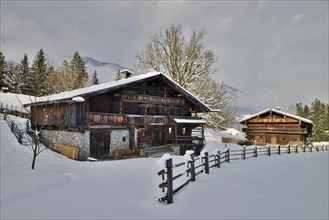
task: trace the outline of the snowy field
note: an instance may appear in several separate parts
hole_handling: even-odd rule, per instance
[[[22,105],[32,102],[35,102],[35,97],[30,96],[26,95],[11,93],[6,93],[0,92],[0,104],[2,108],[19,111],[22,112],[27,112],[26,109],[24,109]]]
[[[209,175],[201,174],[197,177],[197,181],[190,184],[180,192],[174,195],[174,203],[169,205],[157,201],[162,194],[158,186],[161,180],[157,174],[158,168],[156,164],[158,158],[149,158],[96,162],[84,162],[74,161],[49,150],[44,151],[37,159],[35,171],[31,170],[31,149],[27,146],[19,145],[16,139],[5,122],[0,119],[1,142],[1,219],[328,219],[329,194],[328,187],[328,165],[329,155],[328,151],[320,152],[278,155],[234,161],[229,164],[224,163],[221,168],[212,168]],[[176,156],[173,160],[182,160],[182,157]]]

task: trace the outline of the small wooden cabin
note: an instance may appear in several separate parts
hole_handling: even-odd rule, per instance
[[[91,157],[99,159],[103,158],[139,154],[141,149],[150,146],[168,145],[179,148],[176,152],[184,153],[186,149],[192,148],[201,150],[204,145],[203,125],[207,122],[196,116],[198,113],[211,111],[209,107],[203,103],[174,81],[162,73],[155,72],[135,76],[125,79],[62,93],[40,98],[37,102],[29,104],[35,125],[43,128],[42,137],[54,146],[59,143],[62,148],[75,147],[79,152],[79,158],[73,158],[82,160]]]
[[[312,121],[307,119],[283,112],[278,109],[270,108],[256,114],[250,116],[239,121],[240,123],[246,126],[243,128],[243,132],[245,132],[248,140],[256,142],[257,145],[267,145],[265,144],[273,145],[280,144],[278,145],[297,144],[306,144],[307,138],[311,136],[313,123]]]

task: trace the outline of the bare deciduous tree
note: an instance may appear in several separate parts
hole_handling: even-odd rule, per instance
[[[42,130],[42,126],[37,126],[37,122],[35,112],[33,112],[33,107],[32,107],[37,101],[37,97],[33,96],[29,96],[30,103],[27,105],[22,103],[18,96],[17,99],[23,108],[25,109],[27,117],[26,126],[27,140],[29,141],[31,149],[32,149],[32,163],[31,167],[34,171],[37,156],[43,151],[45,150],[45,148],[41,148],[40,143],[41,145],[40,136]],[[23,128],[20,129],[23,130]]]
[[[157,71],[161,71],[168,75],[180,85],[188,90],[205,103],[214,109],[222,109],[221,113],[218,112],[204,115],[208,122],[218,128],[220,124],[231,124],[235,119],[234,111],[231,106],[236,101],[236,94],[225,87],[224,83],[218,83],[209,76],[217,70],[211,66],[218,60],[212,51],[205,49],[202,41],[205,31],[193,31],[191,38],[186,42],[180,25],[173,25],[163,33],[156,34],[151,37],[150,41],[145,50],[143,50],[136,56],[142,69],[153,69]]]
[[[206,50],[202,42],[205,32],[203,31],[198,32],[194,31],[189,41],[186,41],[182,32],[182,27],[179,25],[173,25],[168,29],[166,30],[164,34],[161,32],[152,36],[149,43],[146,47],[146,49],[141,51],[136,57],[143,68],[148,69],[152,68],[157,71],[162,71],[176,81],[180,85],[188,89],[191,84],[197,79],[203,76],[214,73],[216,71],[211,66],[218,60],[211,50]]]
[[[208,76],[205,76],[194,82],[191,87],[190,91],[193,93],[206,104],[214,110],[219,109],[222,111],[220,112],[215,112],[204,115],[204,118],[207,119],[208,123],[214,127],[219,128],[225,126],[231,126],[236,123],[235,116],[236,118],[236,113],[232,106],[235,102],[237,98],[237,94],[232,90],[225,85],[224,82],[218,82],[214,80]]]

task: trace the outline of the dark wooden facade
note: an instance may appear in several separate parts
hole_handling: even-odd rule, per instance
[[[122,136],[121,141],[126,143],[131,151],[137,148],[142,148],[146,146],[167,145],[185,146],[186,150],[190,147],[202,147],[204,143],[203,128],[204,121],[196,117],[196,113],[211,111],[208,107],[194,97],[171,80],[162,74],[151,74],[150,77],[141,77],[133,81],[133,77],[117,83],[109,84],[109,87],[104,89],[104,87],[86,90],[78,95],[84,98],[85,102],[76,102],[72,101],[72,97],[64,99],[51,100],[32,104],[31,109],[37,126],[41,126],[45,129],[76,131],[82,132],[86,131],[90,131],[90,155],[97,158],[106,157],[112,154],[112,147],[109,141],[114,131],[127,131],[128,136]]]
[[[257,145],[267,145],[265,144],[273,145],[280,144],[278,145],[297,144],[305,144],[307,139],[311,134],[313,125],[311,121],[297,116],[286,113],[276,109],[268,109],[264,111],[251,116],[245,119],[238,121],[246,126],[242,131],[246,133],[247,139],[256,142]]]

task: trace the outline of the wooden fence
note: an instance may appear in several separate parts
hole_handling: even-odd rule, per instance
[[[220,168],[222,164],[226,162],[228,163],[232,160],[236,160],[240,159],[245,160],[253,157],[270,156],[277,154],[277,155],[303,152],[324,151],[329,151],[329,145],[323,146],[325,145],[313,147],[312,145],[299,147],[298,145],[291,146],[289,145],[282,147],[279,144],[276,148],[267,147],[263,148],[259,148],[256,146],[253,148],[248,148],[248,150],[245,146],[240,150],[231,150],[228,148],[222,152],[218,151],[213,155],[208,155],[208,152],[205,152],[203,156],[195,157],[194,153],[190,154],[190,159],[184,162],[174,164],[172,158],[166,159],[166,168],[159,171],[158,174],[162,178],[162,182],[158,185],[166,195],[158,199],[161,203],[166,201],[167,204],[173,203],[173,195],[182,189],[191,182],[196,181],[196,176],[202,173],[209,174],[211,168],[215,167]],[[173,182],[185,177],[177,187],[175,187]],[[178,170],[179,166],[181,171],[182,172],[175,173],[174,171]]]
[[[6,103],[2,103],[1,101],[0,106],[0,112],[4,112],[3,113],[7,112],[9,114],[17,116],[24,118],[28,118],[29,116],[28,112],[23,108],[23,106],[18,107],[15,105],[9,105]]]

